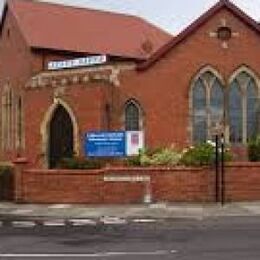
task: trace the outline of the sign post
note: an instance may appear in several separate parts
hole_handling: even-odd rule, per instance
[[[225,203],[225,164],[224,166],[225,162],[225,144],[224,135],[222,132],[221,137],[221,201],[222,207]]]
[[[224,169],[225,171],[224,160],[224,155],[225,151],[224,142],[224,127],[223,122],[217,122],[215,126],[212,129],[212,133],[215,134],[215,199],[217,203],[220,201],[223,206],[225,202],[225,176]]]
[[[215,198],[216,202],[219,202],[219,136],[220,135],[216,134],[215,139],[215,196],[216,196]]]

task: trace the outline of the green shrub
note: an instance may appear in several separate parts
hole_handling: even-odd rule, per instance
[[[151,150],[140,149],[138,155],[130,156],[126,158],[126,162],[127,166],[147,166],[151,165],[150,159],[148,153],[151,155],[152,154]]]
[[[182,157],[180,161],[180,164],[182,164],[186,166],[196,166],[213,165],[215,161],[216,153],[215,149],[215,145],[213,142],[209,141],[206,143],[202,143],[190,148],[183,151]],[[229,150],[230,149],[225,148],[224,156],[224,160],[229,162],[232,158],[232,156]]]
[[[147,149],[149,150],[142,149],[140,150],[138,155],[127,158],[127,165],[132,166],[172,166],[178,164],[179,161],[181,156],[175,149],[171,148],[157,148],[155,149]]]
[[[214,163],[215,155],[215,149],[213,145],[208,143],[202,143],[204,144],[199,144],[194,147],[191,147],[183,152],[183,154],[180,163],[186,166],[196,166],[209,165],[213,163]]]
[[[260,161],[260,135],[258,135],[258,136],[251,140],[248,145],[248,153],[249,161],[255,162]]]
[[[171,148],[165,148],[158,152],[153,155],[152,156],[151,161],[152,165],[163,165],[170,166],[177,165],[181,157],[181,154],[175,150]]]
[[[126,159],[125,161],[127,166],[134,166],[138,167],[136,166],[141,166],[140,157],[140,155],[134,155],[136,156],[132,156],[127,158]]]
[[[83,158],[76,157],[72,158],[65,158],[61,160],[59,164],[59,168],[68,169],[99,169],[105,166],[106,162],[104,160],[91,158]]]

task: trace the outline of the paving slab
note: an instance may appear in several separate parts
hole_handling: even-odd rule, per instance
[[[52,204],[54,205],[28,204],[0,203],[0,216],[29,217],[63,218],[71,218],[75,219],[90,218],[100,218],[106,216],[112,216],[120,218],[154,218],[158,219],[171,218],[196,218],[201,219],[211,217],[234,216],[260,216],[260,202],[255,202],[253,203],[231,203],[223,206],[219,204],[184,204],[172,203],[170,204],[162,203],[146,205],[101,205],[96,206],[90,205]]]

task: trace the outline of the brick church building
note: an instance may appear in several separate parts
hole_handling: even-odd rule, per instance
[[[23,0],[11,0],[6,3],[1,23],[0,57],[1,133],[1,161],[11,161],[18,156],[26,157],[33,167],[54,168],[60,158],[75,155],[83,156],[83,144],[85,133],[95,130],[131,130],[144,132],[146,147],[156,147],[174,144],[180,147],[212,139],[218,126],[225,135],[226,141],[235,147],[244,146],[260,129],[260,25],[228,0],[221,0],[178,35],[173,36],[137,17],[94,10]]]

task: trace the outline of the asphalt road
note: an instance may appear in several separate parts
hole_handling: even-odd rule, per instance
[[[60,227],[50,226],[19,227],[7,226],[0,227],[0,260],[6,260],[15,259],[28,260],[33,259],[37,260],[42,259],[54,260],[61,259],[83,259],[140,260],[170,259],[187,260],[232,260],[256,260],[260,259],[260,219],[251,217],[249,218],[222,218],[202,220],[175,220],[161,221],[153,223],[132,223],[108,225],[64,226]]]

